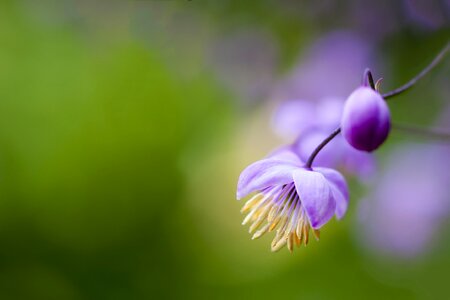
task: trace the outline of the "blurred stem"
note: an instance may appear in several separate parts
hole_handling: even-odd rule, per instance
[[[394,129],[410,134],[421,136],[432,139],[444,141],[450,141],[450,131],[448,130],[443,129],[439,128],[424,128],[413,125],[397,123],[393,124],[393,129]]]
[[[429,72],[437,65],[438,65],[449,51],[450,49],[450,43],[447,43],[445,47],[440,51],[430,64],[426,67],[417,75],[408,82],[402,86],[389,92],[381,95],[385,99],[387,99],[396,96],[406,91],[412,87],[422,78]],[[340,127],[336,129],[315,148],[309,157],[306,163],[305,168],[311,169],[313,161],[320,151],[335,137],[342,131]],[[374,90],[374,87],[372,75],[369,69],[366,69],[363,76],[363,86],[366,81]],[[416,128],[415,127],[413,131],[412,128],[408,127],[409,132],[413,132],[419,134],[431,136],[429,131],[424,129]],[[441,132],[436,135],[447,138],[447,134]],[[401,128],[406,129],[406,127],[400,125]]]

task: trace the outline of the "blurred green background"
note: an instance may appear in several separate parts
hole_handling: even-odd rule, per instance
[[[0,299],[407,299],[440,299],[449,295],[450,247],[448,235],[442,234],[440,246],[424,259],[405,262],[379,258],[362,248],[355,237],[356,209],[353,205],[343,222],[332,221],[323,232],[322,239],[291,255],[286,250],[272,255],[269,250],[270,236],[252,242],[246,228],[241,227],[240,202],[235,201],[235,188],[239,173],[249,163],[260,158],[281,142],[269,131],[270,103],[266,102],[270,80],[262,82],[263,90],[255,92],[257,100],[248,101],[248,94],[236,92],[218,76],[214,62],[218,57],[210,54],[213,44],[222,36],[248,29],[267,33],[276,53],[270,69],[274,79],[286,73],[308,44],[326,32],[337,28],[364,31],[346,17],[355,1],[344,1],[337,8],[325,9],[313,1],[209,1],[32,1],[2,1],[0,5]],[[376,41],[378,56],[389,65],[389,81],[385,80],[386,89],[399,85],[424,66],[449,37],[448,25],[432,30],[418,30],[406,23],[392,33]],[[393,115],[400,120],[430,123],[444,103],[431,77],[424,81],[411,100],[402,97],[392,105]],[[399,8],[389,1],[366,2],[384,12]],[[240,74],[238,67],[230,76],[242,76],[243,85],[266,72]],[[355,204],[365,192],[356,184],[351,195]],[[427,106],[410,105],[421,101],[426,94]],[[404,138],[393,133],[399,143]],[[380,154],[388,152],[392,141]]]

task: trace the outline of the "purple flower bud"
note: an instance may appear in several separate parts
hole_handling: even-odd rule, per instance
[[[351,146],[359,150],[370,152],[378,148],[386,139],[390,130],[390,114],[389,109],[385,101],[380,94],[368,87],[359,87],[350,95],[345,104],[341,124],[342,132],[344,137]]]

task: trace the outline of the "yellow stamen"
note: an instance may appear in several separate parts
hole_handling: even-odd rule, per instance
[[[246,213],[248,211],[260,202],[260,201],[263,197],[263,195],[262,194],[258,194],[254,196],[249,200],[245,203],[240,212],[242,213]]]
[[[289,235],[287,239],[287,245],[288,249],[291,253],[293,252],[294,238],[294,236],[293,238],[294,233],[293,233],[289,234]]]
[[[320,239],[320,230],[313,230],[314,235],[317,241],[321,240]]]
[[[305,247],[308,243],[309,241],[309,226],[310,225],[306,224],[303,227],[303,231],[304,243]]]
[[[271,250],[275,252],[286,246],[290,252],[293,252],[294,245],[301,246],[302,244],[307,245],[309,242],[310,229],[316,240],[320,238],[320,230],[311,229],[308,218],[301,204],[301,201],[293,188],[284,186],[282,192],[280,189],[274,190],[268,194],[261,193],[254,196],[248,201],[245,204],[241,211],[244,213],[248,213],[244,219],[243,225],[250,223],[249,232],[253,234],[252,239],[258,239],[266,233],[277,230],[275,236],[271,243]]]
[[[276,252],[280,250],[280,249],[286,245],[287,241],[287,239],[285,238],[280,239],[275,245],[272,244],[271,250],[272,252]]]
[[[295,233],[294,232],[294,236],[295,244],[298,246],[302,245],[301,244],[301,240],[297,234]]]
[[[270,208],[270,207],[268,204],[264,209],[259,215],[258,217],[250,227],[249,232],[249,233],[253,233],[265,220],[267,216],[268,212]]]
[[[267,232],[270,225],[269,223],[265,225],[262,228],[255,232],[255,233],[252,237],[252,239],[257,239],[263,235]]]
[[[277,216],[279,217],[275,217],[277,218],[271,222],[270,225],[269,232],[273,231],[277,226],[281,219],[281,217]]]

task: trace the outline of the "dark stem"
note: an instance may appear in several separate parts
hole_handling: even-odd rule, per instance
[[[383,98],[386,99],[396,96],[412,87],[419,80],[423,77],[439,63],[445,56],[450,49],[450,43],[449,42],[438,54],[428,66],[424,68],[421,72],[407,83],[400,87],[396,89],[382,95]],[[311,169],[313,161],[321,150],[335,137],[342,131],[340,127],[335,130],[316,147],[309,157],[306,163],[305,168]],[[372,88],[373,80],[369,80],[372,77],[369,69],[366,69],[364,73],[363,82],[367,79]],[[372,83],[369,82],[372,81]]]
[[[310,169],[315,158],[322,149],[323,148],[335,137],[341,132],[341,128],[340,127],[335,130],[334,130],[332,134],[331,134],[325,139],[317,146],[309,157],[306,163],[305,167]]]
[[[450,141],[450,131],[448,130],[443,129],[439,128],[426,128],[418,127],[413,125],[405,124],[394,123],[392,127],[397,130],[410,134],[412,134],[422,136],[433,139],[445,141]]]
[[[362,84],[364,86],[369,86],[373,89],[375,89],[375,86],[372,74],[369,68],[366,68],[363,75]]]
[[[402,86],[398,88],[384,94],[382,94],[382,98],[387,99],[400,94],[406,91],[412,87],[423,77],[437,65],[445,56],[450,49],[450,43],[447,43],[447,44],[438,54],[428,66],[423,69],[420,73],[408,82]]]

